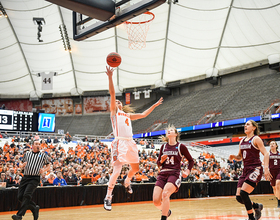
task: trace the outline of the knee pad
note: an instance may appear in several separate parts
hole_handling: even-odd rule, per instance
[[[236,196],[236,199],[239,203],[244,204],[243,200],[242,200],[241,196]]]
[[[249,197],[249,194],[245,191],[241,190],[240,192],[240,196],[243,201],[247,211],[251,210],[253,207],[252,208],[252,203]]]

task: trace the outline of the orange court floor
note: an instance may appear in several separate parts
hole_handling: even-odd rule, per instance
[[[40,213],[39,220],[117,220],[161,220],[161,214],[159,210],[154,207],[153,202],[149,201],[147,202],[117,203],[112,205],[112,211],[107,211],[103,209],[103,205],[97,205],[85,206],[44,209],[40,209]],[[171,200],[170,210],[172,210],[172,214],[167,220],[207,220],[211,219],[222,220],[243,220],[248,219],[246,212],[245,207],[241,205],[235,200],[235,196],[230,196],[226,197],[215,197],[205,198],[183,199]],[[262,212],[262,220],[271,220],[280,219],[280,210],[277,206],[277,199],[272,195],[250,195],[252,201],[263,204],[264,208]],[[16,211],[11,212],[0,212],[0,220],[10,220],[12,215],[16,213]],[[33,220],[33,216],[29,210],[23,218],[25,220]]]

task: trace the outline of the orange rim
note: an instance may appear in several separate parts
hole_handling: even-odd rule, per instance
[[[140,22],[135,22],[125,21],[126,24],[142,24],[152,22],[150,21],[154,20],[155,16],[152,12],[146,11],[148,12],[144,12],[143,14],[147,14],[152,16],[153,17],[149,20]]]

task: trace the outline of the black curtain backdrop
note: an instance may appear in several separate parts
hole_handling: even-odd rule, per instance
[[[103,204],[103,201],[106,194],[107,186],[105,185],[91,185],[87,186],[72,186],[56,187],[52,186],[48,187],[38,187],[33,196],[33,201],[42,208],[67,207],[72,206]],[[190,183],[182,183],[179,191],[171,196],[171,199],[192,198],[196,198],[220,196],[231,196],[236,194],[237,181],[224,182]],[[154,183],[149,184],[133,184],[132,186],[134,193],[131,195],[126,193],[124,187],[120,185],[116,185],[113,194],[113,203],[135,202],[140,201],[152,201],[152,198]],[[17,198],[18,189],[0,189],[0,212],[18,210],[19,206]],[[269,182],[267,181],[261,181],[254,190],[252,194],[272,194],[273,192]]]

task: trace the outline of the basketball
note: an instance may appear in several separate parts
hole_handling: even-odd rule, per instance
[[[121,60],[122,60],[120,55],[118,53],[114,52],[113,52],[108,55],[106,60],[108,65],[112,67],[117,67],[121,64]]]

